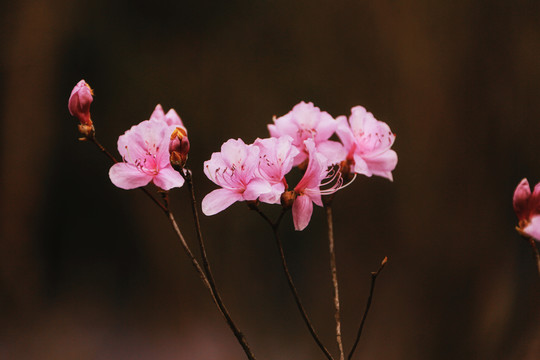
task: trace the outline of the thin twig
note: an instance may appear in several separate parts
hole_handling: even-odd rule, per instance
[[[251,351],[243,334],[238,329],[232,320],[220,297],[215,285],[206,256],[206,253],[202,239],[196,206],[191,177],[189,177],[188,185],[192,194],[192,206],[194,210],[194,214],[199,242],[205,270],[203,270],[190,249],[174,218],[173,214],[169,210],[167,193],[162,193],[164,204],[160,203],[146,188],[140,188],[164,213],[168,218],[175,232],[180,240],[182,247],[187,255],[204,285],[209,291],[213,301],[216,305],[241,345],[249,360],[255,360],[256,358]],[[93,133],[85,139],[93,143],[114,163],[118,163],[118,161],[97,139]]]
[[[388,260],[386,256],[382,261],[379,269],[375,272],[371,272],[371,284],[370,291],[369,295],[361,322],[358,331],[354,344],[348,356],[348,360],[351,360],[355,350],[359,342],[365,321],[371,305],[375,284],[377,277],[384,267]]]
[[[340,355],[339,359],[344,360],[344,352],[343,347],[341,330],[340,309],[339,291],[337,273],[336,258],[334,246],[333,226],[333,222],[332,209],[330,204],[327,204],[325,207],[327,217],[328,231],[329,248],[330,260],[330,265],[332,280],[333,288],[334,302],[336,329],[336,339]]]
[[[289,287],[301,315],[311,335],[321,350],[329,360],[334,360],[331,354],[321,341],[318,336],[311,322],[301,301],[291,276],[289,270],[285,257],[282,243],[279,236],[278,229],[282,218],[286,210],[283,210],[276,222],[272,222],[257,206],[250,206],[250,208],[254,210],[271,226],[279,252],[283,269],[288,282]]]
[[[243,334],[235,324],[222,300],[219,292],[216,286],[206,252],[201,229],[194,188],[193,185],[191,171],[187,169],[185,171],[181,170],[180,173],[182,175],[186,182],[191,195],[191,204],[196,230],[203,266],[213,293],[216,303],[224,317],[231,330],[234,334],[249,359],[254,360],[255,358]]]

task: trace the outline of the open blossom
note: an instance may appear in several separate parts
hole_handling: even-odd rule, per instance
[[[319,206],[323,206],[321,195],[322,195],[321,184],[328,176],[328,160],[320,153],[316,151],[314,140],[309,139],[304,142],[309,153],[309,162],[304,175],[294,189],[296,196],[292,208],[293,221],[296,230],[302,230],[308,225],[312,215],[313,209],[313,203]],[[332,193],[336,189],[332,189],[324,194]]]
[[[90,118],[90,106],[93,100],[93,92],[89,85],[84,80],[80,80],[77,84],[73,89],[70,96],[68,103],[68,108],[71,115],[77,117],[82,125],[92,126],[92,122]]]
[[[202,202],[202,210],[205,215],[213,215],[225,209],[237,201],[241,201],[245,200],[249,201],[256,200],[260,195],[268,193],[272,190],[270,183],[265,179],[258,176],[259,154],[260,150],[259,147],[252,145],[247,145],[240,139],[237,140],[231,139],[222,145],[221,152],[212,153],[211,159],[204,163],[204,172],[209,179],[222,188],[214,190],[205,196]]]
[[[181,187],[185,181],[180,174],[172,168],[169,159],[169,147],[171,132],[171,127],[166,122],[155,119],[150,120],[146,120],[134,126],[118,138],[118,150],[122,157],[123,162],[112,165],[108,175],[115,186],[128,190],[147,185],[151,181],[157,186],[164,190],[168,190],[175,187]]]
[[[386,123],[376,120],[373,115],[364,108],[360,106],[356,106],[351,109],[351,114],[348,124],[345,116],[341,116],[337,118],[338,126],[336,131],[344,146],[347,152],[347,161],[352,172],[369,176],[375,175],[387,178],[392,181],[392,172],[395,168],[397,164],[397,156],[396,152],[390,149],[394,142],[395,136]]]
[[[274,119],[274,123],[267,126],[272,137],[280,137],[287,134],[293,138],[293,145],[298,148],[299,152],[294,161],[295,166],[300,164],[308,158],[308,150],[305,145],[304,141],[308,139],[312,139],[318,152],[322,154],[328,159],[330,163],[337,163],[343,160],[345,153],[342,146],[339,142],[329,140],[336,130],[338,124],[334,118],[326,112],[322,111],[311,103],[300,102],[287,114],[281,117]]]
[[[517,228],[520,233],[527,235],[539,241],[540,241],[540,183],[536,185],[532,193],[527,179],[523,179],[516,188],[513,197],[513,206],[519,221],[519,224]]]
[[[294,157],[299,153],[298,149],[292,145],[293,139],[289,136],[284,136],[277,138],[257,139],[253,144],[260,149],[258,170],[261,177],[267,180],[271,185],[271,192],[260,195],[259,200],[266,203],[275,204],[279,203],[281,195],[287,188],[287,183],[284,176],[289,173],[293,166]]]

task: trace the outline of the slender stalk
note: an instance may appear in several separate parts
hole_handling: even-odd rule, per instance
[[[283,246],[279,236],[278,228],[285,211],[282,212],[276,222],[273,222],[255,205],[249,207],[254,210],[269,224],[272,229],[276,244],[278,248],[283,269],[291,292],[293,296],[299,311],[311,335],[320,349],[329,360],[334,360],[331,354],[321,341],[318,336],[311,322],[301,301],[298,293],[291,276],[284,253]]]
[[[531,246],[533,254],[535,258],[537,265],[538,274],[540,275],[540,255],[534,239],[533,238],[529,236],[528,239],[529,242]]]
[[[174,218],[173,214],[169,210],[167,193],[163,193],[164,204],[160,203],[146,188],[140,188],[164,213],[168,218],[181,243],[182,247],[187,255],[204,285],[209,291],[213,301],[216,305],[234,334],[246,354],[248,360],[256,360],[247,343],[243,334],[238,329],[229,314],[221,299],[218,291],[215,285],[213,277],[208,263],[201,232],[198,216],[196,209],[196,203],[190,174],[188,182],[185,176],[188,186],[192,195],[192,207],[195,219],[200,248],[203,260],[204,271],[190,249]],[[118,163],[118,161],[97,139],[93,133],[83,139],[87,140],[93,143],[114,163]]]
[[[191,171],[187,169],[184,171],[180,170],[180,174],[184,177],[191,195],[191,204],[196,230],[203,266],[206,273],[209,284],[212,290],[215,301],[231,330],[234,334],[249,359],[255,359],[255,358],[244,336],[235,324],[222,300],[219,292],[215,284],[215,282],[208,259],[205,247],[200,224],[195,193],[193,185]]]
[[[344,360],[344,351],[343,347],[341,329],[340,310],[340,306],[339,291],[337,273],[336,258],[334,246],[333,226],[333,222],[332,209],[330,204],[325,206],[327,218],[329,247],[330,261],[330,265],[332,280],[333,288],[334,302],[336,329],[336,339],[340,355],[339,359]]]
[[[387,256],[382,261],[379,269],[375,272],[371,272],[371,283],[369,296],[367,301],[366,306],[358,331],[355,341],[351,350],[348,356],[348,360],[352,360],[351,359],[354,353],[359,342],[364,325],[370,308],[373,296],[376,281],[377,277],[387,263]]]

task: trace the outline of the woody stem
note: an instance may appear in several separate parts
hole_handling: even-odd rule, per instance
[[[285,256],[282,243],[279,236],[278,228],[282,218],[286,210],[283,210],[276,222],[273,222],[255,205],[249,207],[255,211],[269,224],[272,229],[273,233],[280,256],[282,267],[288,283],[289,288],[293,296],[298,309],[311,335],[316,343],[328,360],[334,360],[331,354],[321,341],[318,336],[313,326],[301,301],[289,270]]]
[[[334,245],[333,226],[333,222],[332,209],[330,204],[327,204],[325,207],[327,217],[328,231],[329,248],[330,260],[330,266],[332,279],[334,300],[334,307],[335,311],[334,315],[336,324],[336,339],[339,351],[340,356],[340,360],[344,360],[344,352],[343,347],[341,330],[340,309],[339,289],[338,284],[337,271],[335,249]]]
[[[191,195],[191,204],[196,230],[203,266],[206,273],[209,285],[217,306],[224,317],[227,323],[243,349],[248,359],[252,360],[256,359],[250,348],[244,336],[232,319],[227,309],[222,300],[219,292],[216,286],[207,255],[202,234],[199,218],[195,193],[192,180],[192,174],[190,170],[186,169],[184,170],[180,170],[180,174],[182,175],[186,182]]]

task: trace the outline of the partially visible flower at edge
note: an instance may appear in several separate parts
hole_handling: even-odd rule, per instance
[[[338,142],[329,139],[334,133],[338,125],[337,121],[329,114],[321,110],[312,103],[302,102],[294,106],[290,112],[278,118],[274,118],[274,124],[269,124],[268,128],[272,137],[279,137],[286,135],[293,137],[293,144],[299,151],[294,160],[294,166],[298,165],[307,160],[309,152],[305,145],[304,141],[308,139],[312,139],[318,152],[324,155],[331,164],[339,163],[346,155],[342,145]]]
[[[351,172],[365,175],[369,177],[373,175],[384,177],[392,181],[392,172],[396,167],[398,159],[396,152],[390,149],[395,140],[395,136],[386,123],[376,120],[373,115],[361,106],[356,106],[351,109],[351,115],[348,122],[346,116],[341,116],[337,118],[338,125],[336,132],[341,140],[347,152],[346,160]]]
[[[184,180],[180,174],[171,167],[170,160],[169,148],[172,129],[166,122],[154,119],[152,120],[146,120],[134,126],[118,138],[118,151],[122,156],[123,162],[114,164],[109,171],[109,176],[114,185],[120,188],[128,190],[144,186],[151,181],[161,189],[166,190],[183,185]]]
[[[214,190],[205,196],[201,204],[203,213],[208,216],[216,214],[227,208],[235,202],[240,201],[250,201],[258,199],[260,195],[268,193],[272,190],[270,183],[266,180],[258,176],[257,168],[259,163],[259,147],[252,145],[247,145],[240,139],[230,139],[221,146],[221,152],[216,152],[212,154],[211,159],[204,163],[204,172],[207,177],[217,185],[221,186],[221,189]]]
[[[535,186],[532,195],[528,181],[525,177],[518,185],[515,190],[513,197],[513,207],[519,221],[517,229],[521,234],[531,237],[540,242],[540,183]]]

